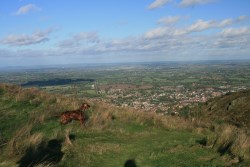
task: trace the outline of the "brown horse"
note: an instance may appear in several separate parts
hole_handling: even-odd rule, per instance
[[[84,121],[84,113],[83,113],[86,109],[90,108],[90,105],[86,104],[88,103],[83,103],[79,109],[77,110],[67,111],[63,112],[60,116],[60,123],[64,125],[65,125],[73,120],[77,120],[80,121],[81,125],[83,125]]]

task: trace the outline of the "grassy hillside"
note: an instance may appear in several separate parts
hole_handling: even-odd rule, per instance
[[[221,97],[218,97],[209,101],[205,107],[204,111],[206,111],[208,117],[218,122],[226,122],[237,126],[242,127],[250,128],[250,90],[244,90],[246,91],[242,91],[233,93],[229,93]]]
[[[228,125],[215,126],[215,128],[207,127],[201,124],[177,117],[160,116],[153,113],[141,112],[129,109],[115,107],[98,101],[91,101],[87,99],[77,99],[65,97],[61,95],[53,95],[47,94],[36,89],[25,89],[15,86],[1,84],[0,90],[0,166],[76,166],[92,166],[123,167],[180,166],[223,166],[236,165],[249,166],[249,147],[250,143],[248,135],[236,127]],[[65,126],[60,125],[56,116],[63,111],[70,110],[78,108],[83,101],[89,103],[92,107],[85,113],[87,117],[85,127],[80,127],[79,122],[75,121]],[[241,137],[230,138],[236,134]]]

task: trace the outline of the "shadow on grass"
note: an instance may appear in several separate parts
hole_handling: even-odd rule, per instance
[[[231,154],[231,153],[230,149],[233,144],[233,142],[228,142],[230,143],[222,144],[220,145],[218,149],[218,152],[221,154],[219,155],[223,155],[227,153]]]
[[[126,161],[124,165],[124,167],[137,167],[135,160],[131,159],[130,159]]]
[[[76,139],[76,135],[72,134],[70,134],[69,137],[69,139],[74,141]]]
[[[199,145],[206,146],[207,144],[207,139],[205,138],[201,138],[203,139],[196,140],[196,143],[201,144]]]
[[[32,147],[28,148],[26,151],[25,155],[17,162],[19,165],[19,167],[28,167],[26,166],[32,167],[41,164],[45,165],[48,164],[57,164],[62,158],[64,153],[61,150],[62,145],[62,141],[61,140],[53,139],[49,141],[47,142],[49,143],[43,142],[35,149]]]

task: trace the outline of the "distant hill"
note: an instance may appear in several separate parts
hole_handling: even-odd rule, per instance
[[[209,101],[207,103],[204,107],[205,115],[206,116],[219,123],[226,122],[235,125],[239,127],[245,127],[250,128],[250,90],[246,90],[242,91],[233,93],[229,93],[223,96],[212,99]]]

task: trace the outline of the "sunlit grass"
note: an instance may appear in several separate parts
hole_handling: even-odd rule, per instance
[[[69,98],[62,96],[45,94],[32,89],[21,90],[17,87],[0,89],[2,94],[0,101],[1,120],[0,127],[1,129],[0,166],[24,166],[29,163],[40,166],[52,166],[55,164],[58,166],[103,166],[112,167],[123,166],[127,163],[133,163],[140,167],[155,166],[163,167],[168,166],[220,166],[231,165],[238,160],[233,158],[233,156],[248,160],[249,156],[249,138],[244,131],[239,131],[235,126],[222,126],[214,129],[214,131],[194,125],[191,121],[177,117],[165,116],[161,116],[154,113],[142,112],[131,109],[119,108],[105,103],[93,101],[89,101],[91,108],[85,112],[87,119],[83,128],[78,121],[73,121],[65,126],[59,124],[57,115],[66,110],[70,110],[78,108],[82,101],[73,98]],[[250,161],[244,161],[242,164],[247,166]],[[220,149],[227,148],[223,154]]]

